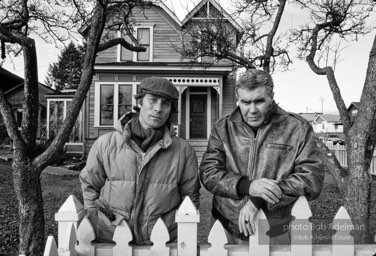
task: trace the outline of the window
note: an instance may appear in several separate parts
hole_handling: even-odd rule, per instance
[[[119,93],[118,98],[119,96],[119,102],[118,106],[119,106],[118,114],[118,118],[119,118],[126,113],[130,111],[132,111],[132,86],[130,85],[119,85]]]
[[[148,25],[150,26],[141,26],[135,27],[136,35],[137,40],[139,41],[140,45],[146,48],[146,52],[134,52],[133,55],[133,61],[153,61],[153,25]]]
[[[356,116],[358,111],[359,110],[355,109],[353,110],[352,111],[352,115],[355,116]]]
[[[135,104],[133,96],[133,92],[136,92],[137,84],[135,83],[123,84],[125,83],[110,83],[100,82],[96,83],[95,94],[95,118],[94,122],[96,127],[104,127],[113,126],[121,116],[130,111],[132,111],[132,106]]]
[[[142,46],[146,48],[146,51],[144,52],[138,52],[137,55],[137,61],[149,61],[150,59],[150,29],[148,28],[139,28],[137,31],[137,38],[141,45]]]
[[[72,99],[71,98],[67,99],[59,98],[49,98],[47,101],[47,124],[46,137],[49,139],[53,139],[57,134],[61,128],[66,117],[71,107],[71,103]],[[78,117],[70,135],[68,143],[82,143],[83,139],[82,120],[82,109],[81,109]]]
[[[114,95],[114,85],[102,85],[100,88],[100,125],[112,125],[113,123],[113,119],[114,99],[113,101]]]

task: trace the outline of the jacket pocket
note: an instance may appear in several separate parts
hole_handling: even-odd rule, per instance
[[[269,143],[267,143],[266,146],[266,148],[275,149],[280,150],[289,151],[293,149],[293,146],[285,144]]]
[[[94,211],[89,214],[89,218],[95,230],[96,236],[96,241],[99,242],[113,242],[113,235],[116,228],[116,225],[109,220],[101,211],[97,210]]]

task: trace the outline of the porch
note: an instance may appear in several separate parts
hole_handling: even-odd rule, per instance
[[[195,151],[197,156],[198,164],[200,164],[204,153],[206,150],[208,142],[208,140],[194,139],[190,139],[186,141],[193,147]]]

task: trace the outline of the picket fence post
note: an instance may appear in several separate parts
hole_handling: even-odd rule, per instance
[[[292,208],[291,213],[294,219],[290,224],[291,234],[291,255],[298,256],[312,256],[312,228],[313,226],[309,219],[312,215],[312,213],[306,198],[304,196],[300,196],[294,204]]]
[[[197,256],[197,226],[200,218],[199,213],[190,198],[186,196],[175,215],[175,220],[178,226],[178,236],[177,251],[179,256]]]
[[[92,242],[95,238],[95,233],[94,229],[92,225],[87,217],[84,217],[84,218],[81,222],[78,228],[77,235],[77,244],[76,248],[77,252],[80,256],[84,256],[95,255],[95,247],[91,245],[91,240]]]
[[[64,237],[66,234],[68,227],[69,229],[72,223],[76,231],[78,226],[78,225],[83,218],[86,214],[86,211],[83,206],[77,199],[77,198],[72,195],[70,195],[55,215],[55,219],[58,223],[58,246],[62,245],[64,242]]]
[[[222,225],[219,220],[216,220],[210,232],[208,237],[208,241],[211,245],[211,246],[208,250],[208,255],[211,256],[225,256],[227,255],[227,251],[224,247],[224,245],[228,243],[228,240],[226,236],[225,231]]]
[[[75,256],[77,255],[75,245],[76,247],[77,239],[76,228],[73,223],[69,223],[62,240],[63,242],[59,244],[58,252],[59,256]]]
[[[58,254],[56,242],[53,236],[51,235],[49,236],[48,236],[44,252],[43,256],[59,256]]]
[[[161,218],[160,217],[154,226],[151,235],[151,240],[153,243],[153,245],[150,250],[151,254],[149,255],[154,256],[169,255],[169,249],[166,245],[166,244],[170,239],[169,233],[167,228],[165,224]]]
[[[132,254],[132,248],[129,244],[133,239],[132,233],[126,221],[122,220],[119,224],[115,230],[113,238],[114,242],[115,241],[116,245],[113,249],[113,256],[121,256],[119,255],[127,256],[131,256]]]
[[[270,230],[270,226],[263,210],[261,208],[256,215],[255,220],[256,230],[254,235],[250,236],[249,241],[249,255],[268,256],[270,252],[270,238],[267,234],[267,231]]]
[[[352,221],[348,213],[345,208],[341,206],[334,218],[332,226],[337,232],[332,236],[332,248],[333,256],[351,256],[355,254],[354,247],[354,237],[350,235],[350,231],[354,228]]]

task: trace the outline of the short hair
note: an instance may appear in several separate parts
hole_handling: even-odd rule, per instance
[[[235,89],[236,95],[239,88],[244,89],[253,89],[264,86],[266,88],[267,92],[270,97],[273,97],[274,93],[273,92],[274,85],[273,80],[270,74],[264,71],[260,70],[252,69],[248,69],[239,75],[239,77],[236,83]]]

